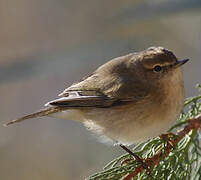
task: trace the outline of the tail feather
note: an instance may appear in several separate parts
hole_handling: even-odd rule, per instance
[[[16,123],[23,121],[27,119],[35,118],[38,117],[47,116],[47,115],[55,113],[63,110],[65,108],[59,107],[48,107],[48,108],[40,110],[34,113],[30,114],[27,115],[17,119],[11,121],[3,125],[6,126]]]

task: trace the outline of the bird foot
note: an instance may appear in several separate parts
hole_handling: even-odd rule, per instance
[[[149,176],[151,175],[150,167],[144,162],[144,160],[134,153],[129,149],[125,146],[121,144],[120,145],[121,149],[122,148],[134,158],[146,171]],[[127,162],[130,160],[128,159],[126,159],[125,162]],[[124,162],[123,160],[123,163],[120,164],[123,164]]]

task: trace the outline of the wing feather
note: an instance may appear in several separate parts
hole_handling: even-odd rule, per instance
[[[79,92],[73,91],[68,93],[70,94],[66,97],[59,98],[49,102],[44,106],[51,106],[68,107],[108,107],[112,105],[115,101],[115,99],[106,97],[107,96],[97,96],[91,95],[93,96],[87,95],[79,95],[83,93]]]

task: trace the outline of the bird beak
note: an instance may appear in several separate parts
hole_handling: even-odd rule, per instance
[[[189,59],[185,59],[183,60],[179,60],[174,64],[174,68],[180,67],[182,65],[189,61]]]

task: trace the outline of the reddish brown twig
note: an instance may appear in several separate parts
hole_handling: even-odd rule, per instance
[[[176,138],[175,138],[172,140],[169,139],[169,135],[172,135],[170,134],[164,134],[160,136],[161,138],[166,140],[167,141],[167,145],[164,150],[164,152],[159,152],[153,156],[149,158],[145,159],[145,163],[150,167],[150,166],[154,166],[158,165],[161,159],[165,158],[182,138],[192,130],[193,130],[197,131],[199,128],[201,124],[201,115],[198,116],[194,118],[189,119],[186,126],[182,130],[177,133]],[[123,180],[130,180],[134,177],[138,175],[137,174],[143,171],[144,169],[142,165],[139,165],[134,171],[125,175],[122,179]]]

